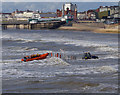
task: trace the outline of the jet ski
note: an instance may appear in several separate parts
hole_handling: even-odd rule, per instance
[[[49,54],[50,53],[46,53],[44,54],[36,54],[28,56],[26,56],[22,59],[20,60],[26,62],[28,61],[39,60],[45,59]]]
[[[84,59],[98,59],[98,56],[92,55],[91,56],[90,52],[85,52],[83,57],[81,58]]]

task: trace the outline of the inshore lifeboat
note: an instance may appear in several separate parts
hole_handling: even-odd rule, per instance
[[[50,53],[46,53],[44,54],[39,54],[28,56],[26,56],[22,59],[20,60],[26,62],[28,61],[39,60],[45,59],[49,54]]]

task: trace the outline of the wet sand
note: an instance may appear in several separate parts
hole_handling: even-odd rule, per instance
[[[84,31],[91,31],[97,33],[120,33],[119,28],[120,27],[116,24],[112,25],[108,25],[101,23],[80,23],[76,24],[78,23],[73,23],[73,25],[71,26],[62,26],[57,29],[64,30],[71,30]]]
[[[104,29],[100,28],[95,30],[92,32],[99,33],[120,33],[119,29]]]

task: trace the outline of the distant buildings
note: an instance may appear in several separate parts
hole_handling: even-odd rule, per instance
[[[2,18],[2,20],[28,20],[30,18],[56,18],[57,17],[56,13],[52,12],[42,13],[42,11],[37,11],[39,10],[35,11],[28,10],[24,11],[21,11],[17,9],[13,12],[11,13],[0,13],[0,15]]]
[[[62,9],[62,10],[57,9],[56,13],[57,15],[57,17],[61,17],[72,18],[75,20],[77,19],[77,5],[75,4],[69,3],[65,3],[67,4],[63,4]]]
[[[13,12],[12,15],[13,17],[18,18],[54,18],[58,16],[54,13],[50,12],[46,13],[42,13],[37,10],[38,11],[32,11],[28,10],[24,11],[19,11],[17,10]]]
[[[12,17],[11,13],[0,13],[0,16],[1,20],[7,20],[11,18],[12,18]]]
[[[17,8],[16,11],[13,12],[12,15],[14,18],[31,18],[34,12],[29,10],[23,11],[19,11]]]
[[[116,20],[120,18],[119,11],[120,2],[119,1],[119,6],[100,6],[99,8],[95,9],[82,12],[78,12],[77,14],[77,18],[81,20],[97,20],[102,21],[115,19]]]
[[[0,13],[0,14],[3,18],[7,18],[12,17],[11,14],[12,13]]]
[[[98,19],[102,19],[113,18],[118,18],[118,14],[119,8],[118,6],[101,6],[95,11],[97,12],[96,16]]]
[[[14,19],[19,20],[28,20],[30,18],[60,18],[58,17],[66,19],[69,21],[71,20],[69,19],[76,20],[94,20],[105,21],[107,18],[107,20],[110,19],[108,20],[113,19],[119,19],[120,17],[119,13],[120,1],[118,4],[119,6],[100,6],[99,8],[95,9],[82,12],[78,12],[77,9],[77,5],[75,4],[69,3],[63,4],[62,9],[58,9],[57,8],[56,13],[52,12],[43,13],[43,12],[38,10],[34,11],[29,10],[21,11],[20,12],[17,8],[14,12],[10,13],[0,13],[2,17],[3,20],[10,20]]]
[[[96,19],[96,15],[95,10],[87,10],[89,11],[80,12],[79,11],[77,15],[78,19],[83,20],[95,20]]]

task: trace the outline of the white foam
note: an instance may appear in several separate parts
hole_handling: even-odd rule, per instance
[[[70,64],[61,59],[56,57],[49,57],[51,58],[47,58],[43,60],[35,60],[31,63],[36,62],[40,65],[45,65],[43,66],[52,65],[68,65]]]
[[[50,64],[63,65],[68,65],[70,64],[66,62],[60,58],[54,57],[52,57],[48,59],[47,59],[49,63],[50,61],[49,65]]]
[[[108,47],[104,46],[102,47],[98,47],[96,50],[108,52],[108,51],[112,51],[117,52],[118,51],[118,47],[110,47],[106,46]]]
[[[96,72],[106,73],[117,72],[117,69],[113,68],[115,67],[109,66],[104,66],[100,67],[94,68]]]
[[[52,58],[48,58],[43,60],[34,60],[34,61],[18,63],[18,61],[17,59],[16,61],[17,63],[13,63],[13,61],[9,62],[8,63],[7,65],[4,61],[3,65],[4,69],[3,67],[3,75],[6,77],[14,78],[21,77],[53,77],[57,75],[84,75],[89,74],[87,75],[93,74],[91,75],[95,74],[112,73],[116,73],[118,70],[118,65],[110,66],[93,67],[88,66],[72,65],[71,65],[68,63],[59,58],[54,57],[50,57]],[[43,69],[42,71],[40,70]],[[23,68],[24,66],[24,70]],[[8,69],[5,69],[6,68]]]
[[[65,44],[69,44],[77,46],[90,47],[97,47],[96,51],[97,50],[102,51],[116,51],[117,53],[118,49],[117,47],[118,45],[117,41],[116,43],[113,43],[106,41],[107,42],[103,41],[105,42],[97,41],[82,40],[81,40],[66,38],[62,38],[58,36],[54,35],[57,37],[51,37],[53,36],[47,37],[45,36],[47,35],[44,35],[40,34],[38,35],[35,33],[32,34],[33,35],[32,39],[31,36],[30,38],[31,34],[29,35],[27,36],[29,37],[24,37],[23,33],[22,35],[21,33],[19,36],[15,36],[13,35],[17,35],[17,34],[12,35],[12,36],[7,34],[8,35],[3,35],[3,38],[8,38],[12,40],[21,40],[20,44],[21,43],[32,42],[40,42],[38,41],[47,42],[56,42],[57,44],[61,43],[60,44],[62,43]],[[111,47],[110,45],[117,46],[115,47]]]
[[[119,58],[117,54],[115,55],[108,55],[102,58],[103,59],[110,59],[108,58],[114,59],[118,59]]]
[[[3,34],[1,38],[3,39],[3,38],[7,39],[10,38],[8,39],[12,38],[12,36],[8,34]]]
[[[113,66],[108,66],[94,67],[88,67],[90,66],[86,67],[82,67],[78,65],[77,66],[73,65],[75,66],[72,65],[69,65],[68,67],[57,72],[55,73],[58,75],[63,75],[61,76],[68,75],[89,75],[93,74],[92,75],[97,74],[101,74],[105,73],[103,74],[108,73],[115,73],[119,70],[115,67]]]
[[[56,38],[42,38],[42,41],[47,42],[54,42],[66,44],[69,44],[77,46],[90,47],[97,47],[97,50],[104,51],[118,51],[118,47],[117,49],[118,44],[117,46],[118,43],[114,43],[104,42],[94,41],[80,40],[76,40],[65,38],[60,39]],[[114,44],[116,45],[116,47],[112,47],[109,45]]]
[[[32,34],[33,37],[31,38],[31,35],[24,36],[24,34],[21,34],[19,35],[17,33],[12,34],[11,36],[10,34],[4,34],[2,36],[3,39],[7,39],[12,41],[18,41],[18,43],[26,43],[26,42],[39,42],[39,41],[42,41],[40,39],[36,40],[36,38],[40,38],[40,35],[36,35],[36,34],[34,34],[34,33]],[[35,37],[35,38],[34,38]],[[32,38],[33,38],[33,39]],[[19,42],[20,41],[20,42]]]

